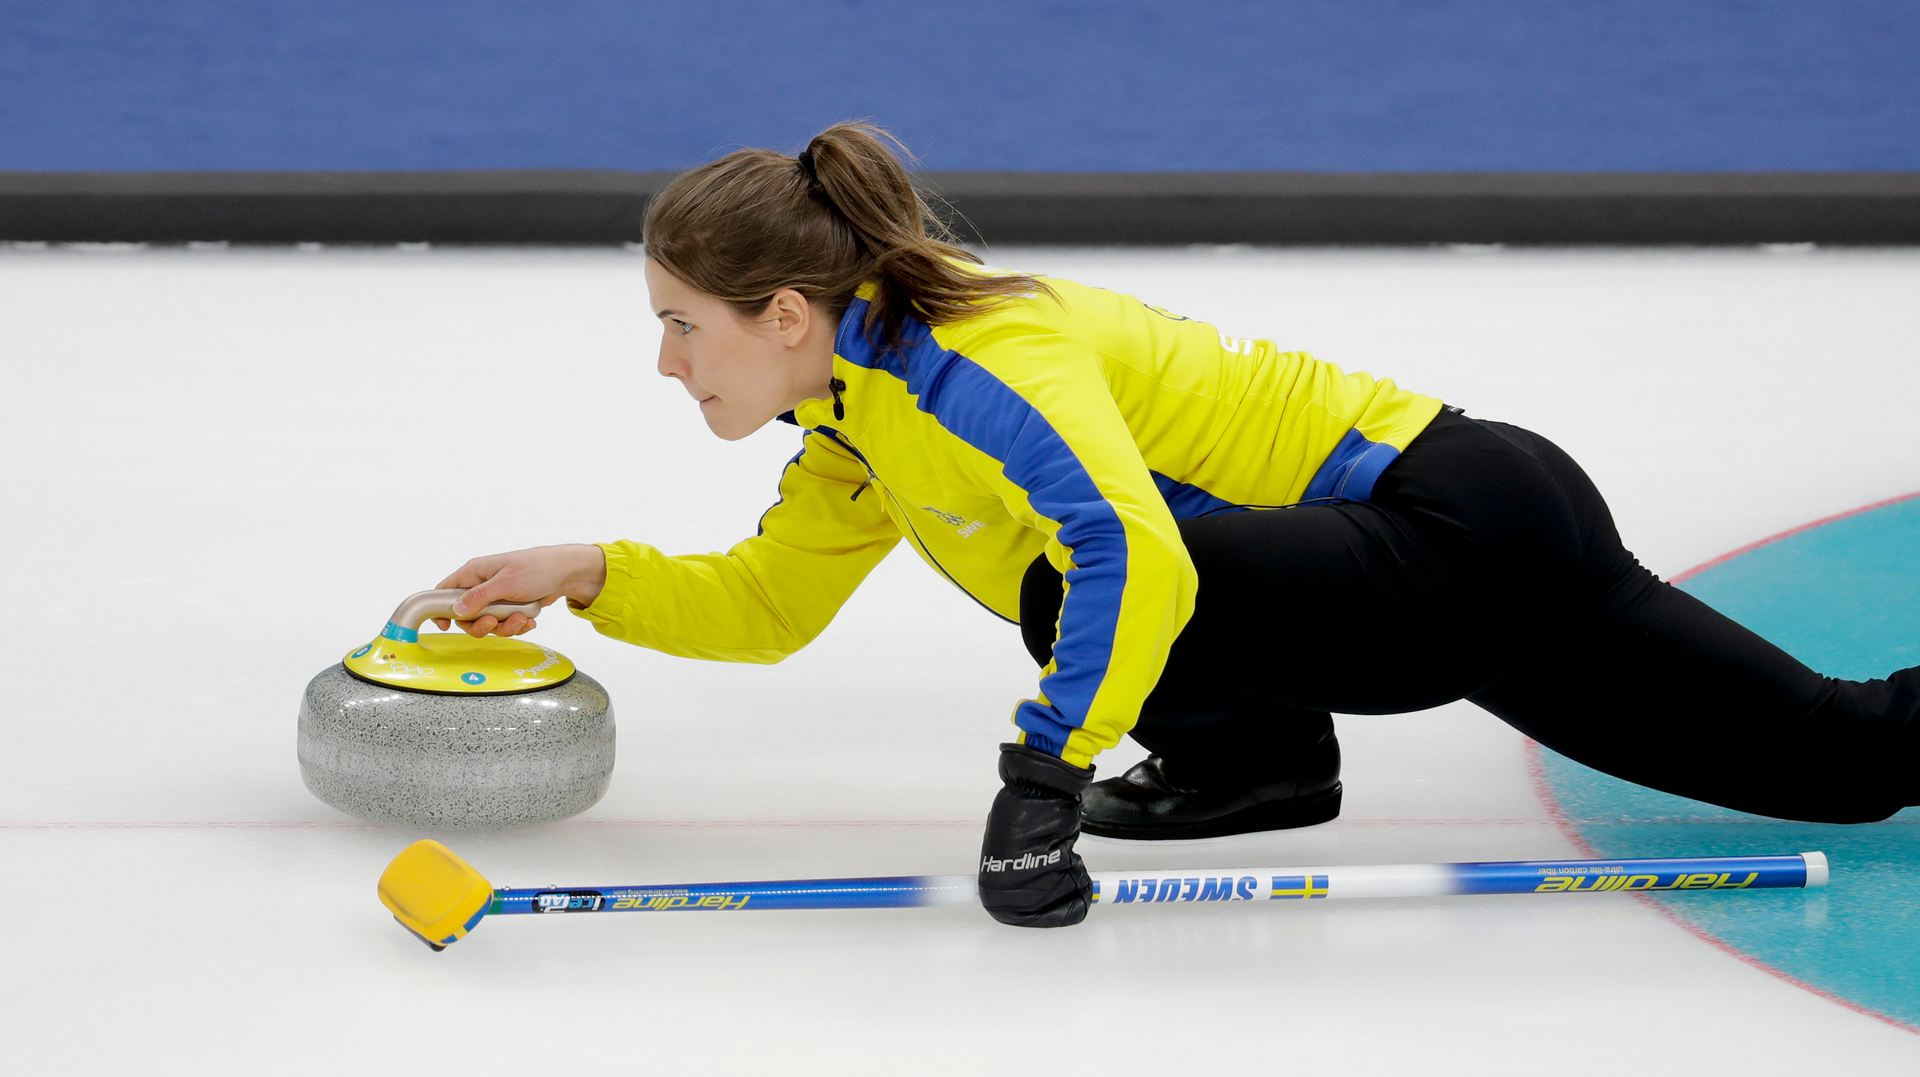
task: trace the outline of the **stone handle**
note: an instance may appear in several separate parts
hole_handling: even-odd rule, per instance
[[[407,630],[416,630],[429,619],[442,617],[459,619],[454,610],[454,602],[468,592],[463,589],[439,589],[420,592],[405,599],[396,609],[390,618],[391,624]],[[473,616],[490,615],[504,622],[512,613],[521,613],[531,618],[536,617],[543,611],[539,602],[490,604]]]

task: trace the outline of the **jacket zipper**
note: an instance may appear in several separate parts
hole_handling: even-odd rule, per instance
[[[904,507],[884,484],[879,484],[877,474],[863,454],[848,442],[836,431],[826,428],[815,428],[853,454],[868,472],[870,478],[851,495],[850,500],[855,500],[870,486],[878,485],[898,511],[898,519],[906,525],[912,542],[920,554],[954,586],[990,614],[1010,624],[1019,624],[1016,620],[1007,618],[982,601],[952,575],[929,550],[919,535]]]

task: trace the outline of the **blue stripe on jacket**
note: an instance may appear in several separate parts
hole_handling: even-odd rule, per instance
[[[1175,519],[1190,519],[1226,511],[1248,511],[1247,507],[1224,500],[1198,486],[1182,483],[1157,471],[1151,471],[1151,476]]]
[[[939,346],[925,322],[908,320],[901,349],[877,347],[863,330],[868,303],[857,299],[843,317],[836,346],[839,355],[858,366],[885,371],[904,381],[919,410],[933,416],[947,431],[1000,463],[1005,477],[1024,491],[1033,510],[1058,523],[1057,539],[1072,552],[1074,567],[1065,574],[1068,588],[1060,615],[1060,632],[1054,648],[1056,671],[1042,679],[1040,688],[1052,705],[1026,700],[1015,714],[1015,724],[1026,732],[1028,745],[1059,756],[1071,731],[1083,724],[1110,663],[1127,575],[1128,551],[1124,526],[1071,448],[1043,415],[1007,384],[964,355]]]
[[[1370,441],[1356,429],[1350,429],[1318,469],[1303,494],[1303,500],[1334,499],[1353,501],[1369,501],[1373,486],[1381,474],[1399,456],[1399,450],[1388,444]]]

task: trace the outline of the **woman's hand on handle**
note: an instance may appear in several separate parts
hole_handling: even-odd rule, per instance
[[[439,588],[462,588],[468,592],[456,605],[456,613],[470,613],[496,602],[538,602],[544,607],[564,597],[581,609],[591,604],[605,585],[606,571],[604,552],[597,545],[569,544],[534,548],[474,558],[439,583]],[[515,612],[503,622],[489,616],[457,620],[462,630],[477,638],[488,635],[513,636],[532,630],[536,620]],[[449,619],[437,618],[436,623],[444,630],[450,626]]]

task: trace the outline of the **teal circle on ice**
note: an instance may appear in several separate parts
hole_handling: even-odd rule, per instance
[[[1679,895],[1657,897],[1669,912],[1720,943],[1842,1001],[1913,1028],[1920,1025],[1920,868],[1920,809],[1910,808],[1881,823],[1847,826],[1771,820],[1633,786],[1541,749],[1542,777],[1570,824],[1601,857],[1657,857],[1824,851],[1831,860],[1831,883],[1825,890],[1755,892],[1730,902]],[[1679,585],[1826,675],[1865,680],[1920,663],[1920,495],[1869,508],[1781,536],[1706,567]]]

